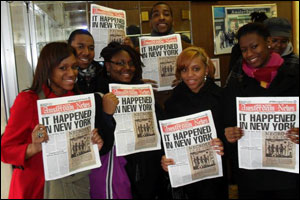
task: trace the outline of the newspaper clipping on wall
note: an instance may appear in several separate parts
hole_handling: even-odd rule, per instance
[[[292,142],[286,135],[286,133],[289,129],[299,127],[299,97],[263,97],[245,98],[237,97],[237,122],[239,127],[244,131],[244,135],[238,142],[238,147],[239,167],[247,169],[271,169],[275,170],[295,173],[299,173],[299,145]]]
[[[155,111],[155,104],[153,92],[151,84],[132,85],[118,84],[110,84],[109,87],[110,91],[117,96],[119,100],[119,104],[116,109],[114,116],[117,123],[115,133],[116,148],[116,152],[117,156],[122,156],[140,152],[155,150],[161,149],[161,142],[160,136],[157,125],[157,121]]]
[[[46,143],[42,143],[42,148],[45,178],[47,181],[61,178],[83,171],[99,167],[101,166],[100,158],[97,145],[92,143],[91,138],[92,134],[91,133],[94,128],[95,118],[95,103],[93,94],[88,94],[84,95],[78,95],[69,97],[65,97],[48,99],[38,100],[38,105],[39,123],[45,125],[49,136],[49,141]]]
[[[110,42],[115,41],[121,43],[123,43],[126,33],[126,12],[123,10],[118,10],[94,4],[91,4],[91,22],[90,31],[93,36],[95,43],[95,56],[93,60],[100,61],[100,54],[103,48],[107,46]]]
[[[159,121],[162,134],[163,143],[165,151],[166,157],[174,159],[175,165],[169,165],[168,167],[171,185],[174,188],[207,179],[209,179],[223,176],[221,156],[217,154],[210,144],[212,139],[217,137],[216,131],[212,115],[210,110],[182,117]]]
[[[143,69],[143,79],[151,79],[157,81],[158,85],[157,91],[161,91],[168,90],[172,89],[171,84],[175,80],[176,60],[178,55],[182,52],[182,48],[181,39],[179,34],[173,34],[168,36],[156,37],[143,37],[139,38],[140,46],[140,52],[142,56],[142,60],[145,66]]]

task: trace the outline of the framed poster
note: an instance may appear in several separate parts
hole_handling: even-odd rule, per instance
[[[220,79],[220,65],[219,58],[212,58],[211,60],[213,63],[215,67],[215,74],[214,78],[216,79]]]
[[[217,55],[231,53],[231,49],[236,42],[235,35],[240,27],[250,22],[251,22],[251,18],[250,14],[253,12],[264,12],[269,17],[277,17],[277,4],[254,4],[252,5],[236,5],[216,6],[212,6],[213,25],[214,43],[214,54]]]

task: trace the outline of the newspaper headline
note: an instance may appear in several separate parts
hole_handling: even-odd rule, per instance
[[[257,97],[253,98],[237,98],[237,108],[238,126],[244,130],[244,136],[238,141],[239,163],[240,168],[251,169],[271,169],[288,172],[299,173],[299,145],[292,142],[286,135],[287,131],[292,128],[299,127],[299,97]]]
[[[182,117],[159,121],[161,130],[166,157],[174,159],[175,165],[168,166],[169,173],[171,184],[174,188],[207,179],[223,176],[221,156],[216,154],[216,152],[211,148],[210,142],[212,139],[217,137],[216,131],[211,112],[210,110],[191,115]]]
[[[154,98],[153,93],[152,86],[148,84],[136,85],[110,84],[109,87],[111,92],[115,94],[119,99],[119,104],[116,109],[114,116],[117,122],[115,133],[116,148],[116,152],[117,156],[127,155],[139,152],[149,151],[161,149],[160,136],[157,125],[154,102]]]
[[[44,166],[45,178],[47,180],[53,180],[64,177],[69,175],[101,166],[97,145],[93,145],[91,141],[91,133],[94,128],[95,116],[95,109],[94,94],[89,94],[87,95],[80,95],[69,97],[63,97],[59,98],[38,100],[39,123],[45,125],[50,140],[46,143],[42,143],[42,149]]]

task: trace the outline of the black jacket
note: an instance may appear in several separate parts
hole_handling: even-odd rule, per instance
[[[94,93],[96,90],[97,84],[100,78],[101,78],[100,75],[102,71],[103,68],[102,67],[98,62],[94,61],[90,64],[94,66],[95,68],[95,72],[94,77],[87,78],[80,75],[80,72],[77,77],[78,78],[77,83],[78,89],[82,92],[86,94],[89,93]]]
[[[175,88],[171,97],[166,101],[165,106],[165,114],[167,118],[172,118],[184,116],[208,110],[211,110],[216,127],[217,132],[218,136],[223,140],[224,139],[222,119],[223,112],[222,111],[222,88],[219,87],[209,78],[203,87],[197,94],[194,93],[182,82]]]
[[[96,105],[96,109],[95,107],[96,112],[95,121],[95,128],[98,128],[98,132],[99,134],[103,140],[103,146],[100,152],[100,155],[103,155],[107,153],[111,150],[114,143],[114,132],[116,123],[113,117],[103,112],[102,103],[102,98],[99,94],[94,94]],[[102,68],[98,62],[94,61],[92,63],[93,67],[95,67],[95,74],[93,78],[92,78],[88,81],[83,77],[79,74],[78,73],[77,87],[79,91],[85,94],[90,93],[94,93],[96,90],[96,83],[99,81]]]
[[[225,121],[226,127],[232,127],[237,126],[236,111],[236,97],[248,97],[295,96],[299,96],[299,59],[292,62],[284,62],[282,66],[278,69],[278,73],[268,88],[261,87],[258,81],[253,78],[249,77],[243,72],[241,63],[236,63],[229,77],[225,90],[226,97],[225,95],[224,101],[226,105],[224,113],[226,114]],[[238,170],[233,173],[237,175],[237,180],[240,187],[246,188],[249,190],[274,190],[295,189],[299,187],[299,174],[296,174],[271,170],[252,170],[238,169],[237,145],[236,144],[229,144],[231,150],[231,156],[233,156],[234,164]]]
[[[172,118],[184,116],[208,110],[211,110],[217,132],[217,136],[224,142],[223,115],[222,94],[223,96],[222,88],[218,87],[211,79],[208,79],[205,84],[200,90],[197,94],[192,92],[186,85],[184,82],[180,83],[174,90],[172,96],[166,101],[165,106],[165,114],[167,118]],[[198,182],[184,186],[174,190],[175,192],[181,188],[183,188],[184,193],[185,197],[198,199],[201,198],[208,199],[206,198],[226,199],[228,196],[226,176],[226,166],[224,157],[222,158],[223,164],[223,172],[224,176],[219,178],[209,179]]]

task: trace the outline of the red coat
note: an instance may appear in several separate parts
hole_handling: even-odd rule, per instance
[[[40,152],[25,161],[25,156],[27,147],[32,141],[31,135],[34,128],[38,123],[38,118],[37,103],[38,97],[36,93],[32,91],[27,91],[25,92],[21,92],[16,98],[14,104],[11,109],[11,114],[1,141],[1,160],[3,162],[18,166],[22,166],[24,170],[15,168],[13,171],[9,194],[9,198],[28,199],[37,198],[42,199],[43,195],[44,181],[45,183],[42,156],[42,152]],[[53,98],[57,97],[55,94],[49,91],[48,87],[44,87],[43,89],[47,98]],[[63,96],[69,96],[74,94],[72,91]]]

